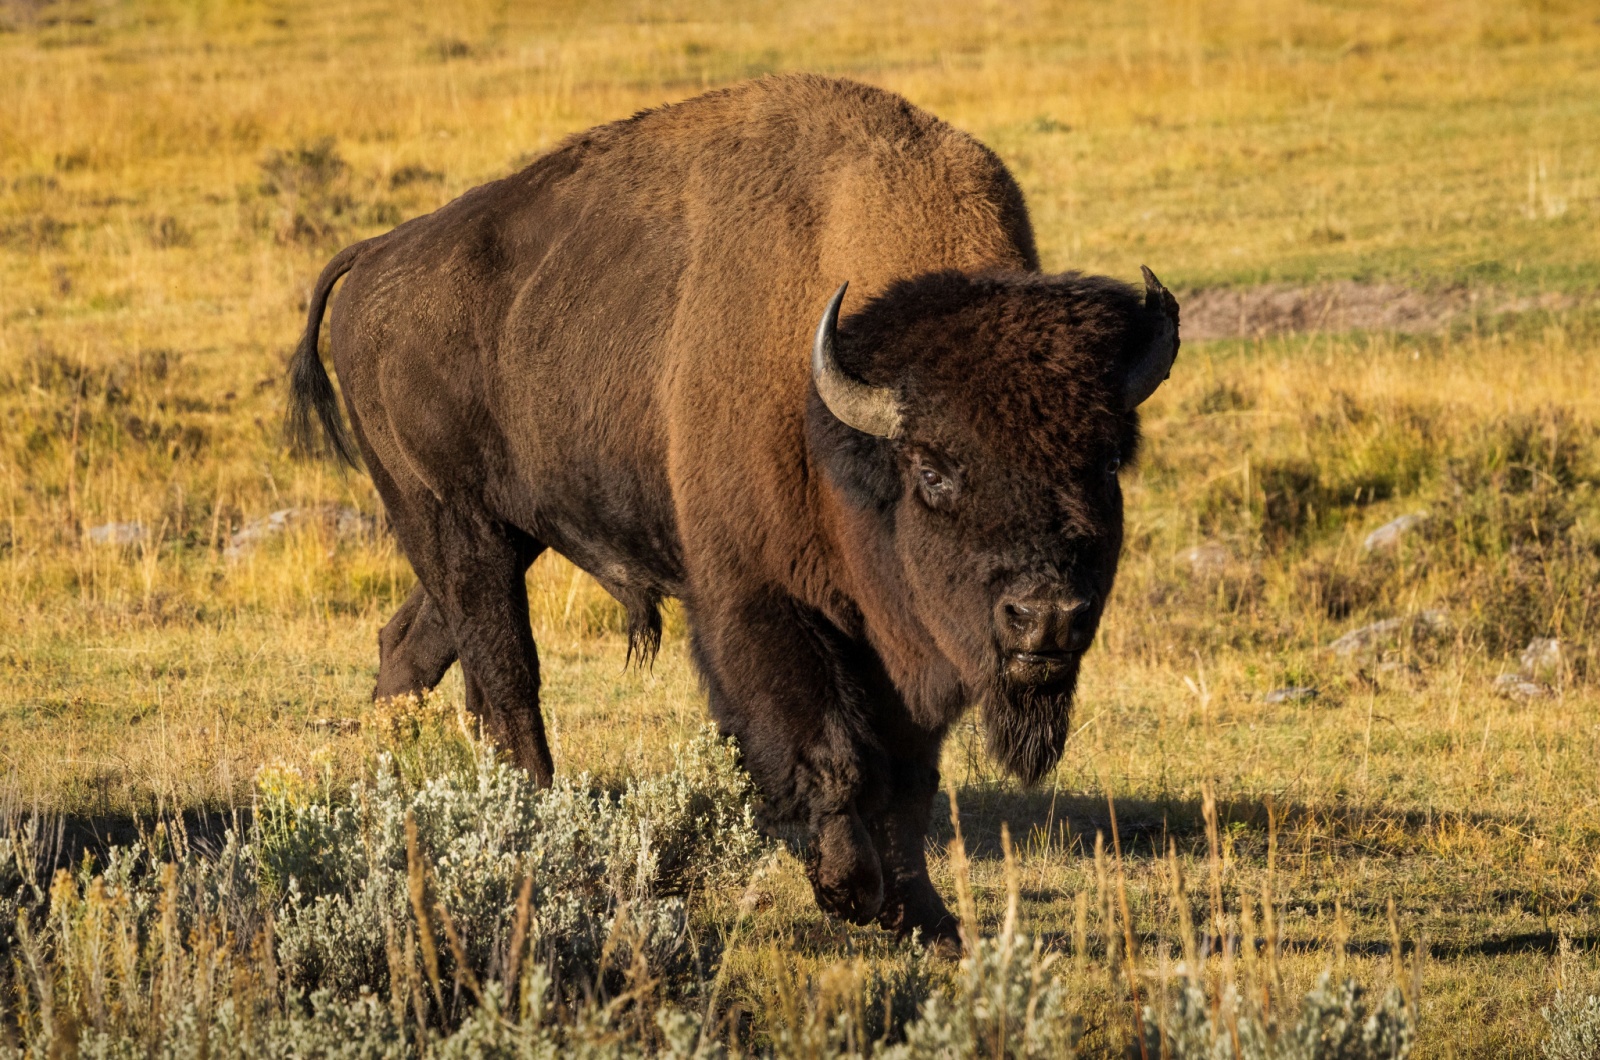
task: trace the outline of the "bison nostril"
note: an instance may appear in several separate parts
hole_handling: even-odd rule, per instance
[[[1014,597],[1001,600],[996,607],[996,620],[1008,651],[1046,655],[1081,651],[1092,637],[1098,598],[1092,594],[1081,597],[1065,594],[1057,596]]]
[[[1006,601],[1002,606],[1002,613],[1007,623],[1016,629],[1025,629],[1037,623],[1039,619],[1039,613],[1036,608],[1014,601]]]

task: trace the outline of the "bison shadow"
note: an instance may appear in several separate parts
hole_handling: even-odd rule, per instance
[[[1216,805],[1219,829],[1232,835],[1235,852],[1264,855],[1270,832],[1275,828],[1285,855],[1301,841],[1309,824],[1314,841],[1377,855],[1402,853],[1354,836],[1363,825],[1376,821],[1406,837],[1419,837],[1444,821],[1458,821],[1477,827],[1524,828],[1525,821],[1485,812],[1440,813],[1431,809],[1402,810],[1348,802],[1318,804],[1262,797],[1220,798]],[[1031,790],[1004,782],[969,785],[955,792],[967,855],[976,861],[1002,858],[1001,825],[1007,825],[1015,845],[1041,844],[1047,835],[1051,846],[1091,856],[1097,832],[1103,834],[1108,852],[1113,846],[1112,808],[1104,794],[1063,791],[1042,786]],[[1115,798],[1116,834],[1124,857],[1140,859],[1166,856],[1170,841],[1181,854],[1204,854],[1208,844],[1203,802],[1199,796]],[[947,795],[936,798],[928,840],[944,848],[955,835]]]

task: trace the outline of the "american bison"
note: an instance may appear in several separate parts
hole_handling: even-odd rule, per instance
[[[721,90],[577,135],[518,172],[336,255],[317,281],[292,369],[291,430],[301,446],[316,445],[316,423],[339,456],[364,458],[420,585],[380,634],[379,696],[431,688],[460,654],[471,708],[514,760],[547,784],[553,769],[539,709],[539,664],[526,603],[525,570],[548,547],[587,571],[627,609],[631,650],[649,654],[659,643],[662,598],[681,599],[713,717],[735,740],[771,814],[807,829],[810,877],[820,907],[845,919],[948,942],[956,924],[927,877],[924,848],[944,735],[969,704],[981,708],[992,755],[1024,782],[1041,778],[1061,755],[1080,661],[1094,634],[1116,573],[1123,521],[1118,473],[1136,454],[1139,406],[1167,375],[1178,348],[1178,304],[1147,269],[1143,292],[1106,277],[1042,274],[1020,189],[987,148],[893,94],[849,81],[782,75]],[[350,426],[347,436],[317,343],[328,292],[342,275],[346,284],[331,313],[330,344]]]

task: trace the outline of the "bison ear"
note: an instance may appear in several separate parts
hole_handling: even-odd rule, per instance
[[[1141,266],[1146,288],[1144,311],[1154,334],[1149,342],[1130,366],[1123,381],[1123,407],[1129,412],[1147,400],[1168,376],[1179,346],[1179,307],[1176,300],[1147,266]]]
[[[870,386],[849,375],[838,363],[835,355],[838,314],[848,283],[840,286],[826,307],[815,334],[812,355],[812,374],[814,383],[824,405],[835,418],[858,431],[879,437],[896,438],[901,434],[903,422],[898,396],[892,388]]]

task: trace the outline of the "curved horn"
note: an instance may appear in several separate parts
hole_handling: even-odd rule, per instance
[[[1168,376],[1179,346],[1179,307],[1177,301],[1147,266],[1141,266],[1146,286],[1145,310],[1154,317],[1154,335],[1146,349],[1129,369],[1124,382],[1124,409],[1130,411],[1147,400]]]
[[[840,286],[827,305],[815,334],[812,355],[812,378],[823,403],[835,418],[861,432],[887,438],[898,438],[902,427],[902,415],[897,397],[892,388],[870,386],[854,378],[844,371],[835,358],[835,335],[839,311],[848,283]]]

